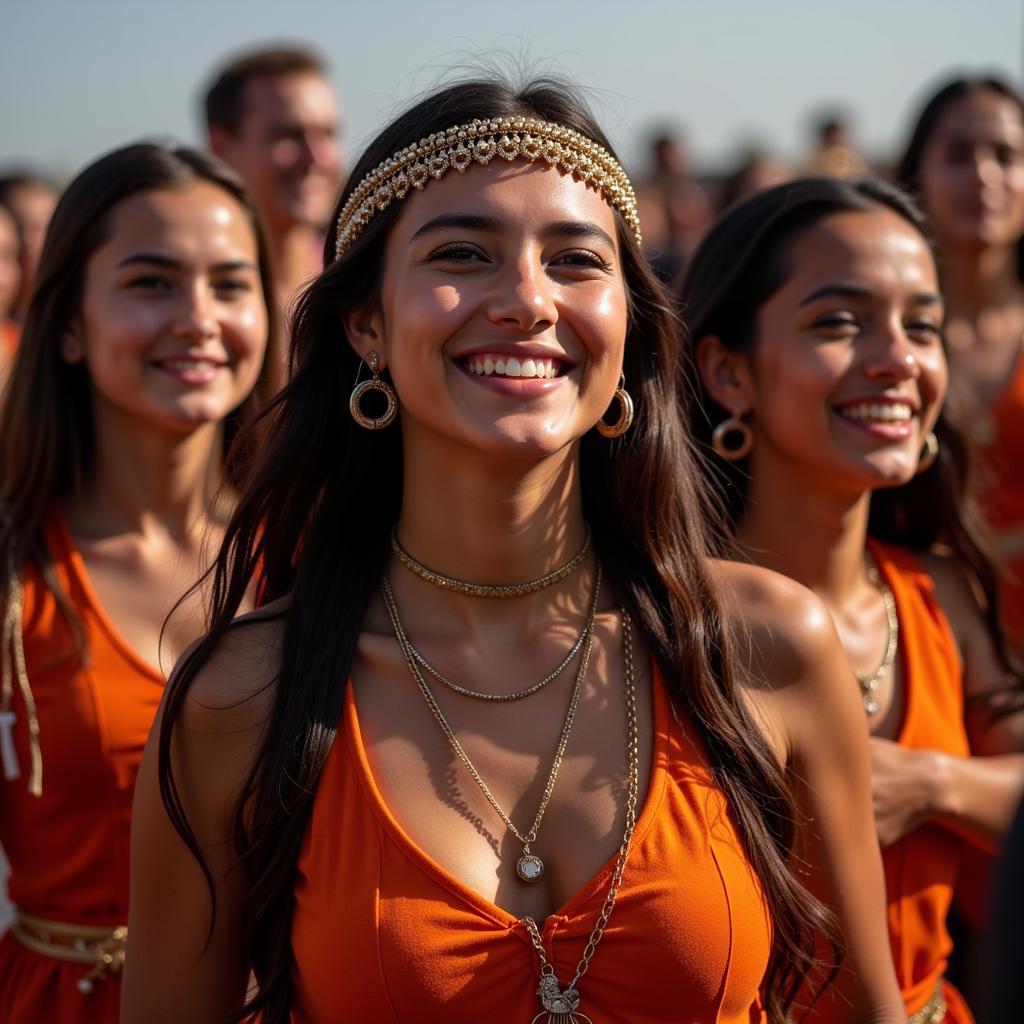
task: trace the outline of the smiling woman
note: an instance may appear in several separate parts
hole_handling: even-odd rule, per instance
[[[948,376],[942,333],[944,307],[922,217],[906,195],[883,183],[809,179],[779,186],[734,208],[709,232],[690,265],[680,293],[693,341],[693,383],[703,399],[693,410],[694,430],[719,457],[726,499],[743,557],[797,579],[820,595],[834,618],[871,732],[875,824],[885,866],[892,954],[909,1021],[961,1024],[974,1020],[959,993],[942,978],[952,946],[945,926],[965,840],[992,848],[1009,826],[1024,780],[1022,749],[1024,714],[1010,714],[1021,679],[998,629],[998,588],[966,494],[965,441],[943,408]],[[804,1020],[839,1022],[848,1012],[841,996],[823,998]],[[858,692],[849,670],[839,684]],[[725,439],[739,433],[743,446]]]
[[[451,86],[427,98],[384,129],[361,159],[341,200],[326,251],[336,257],[305,293],[294,324],[294,370],[260,468],[221,547],[210,633],[178,666],[140,776],[133,829],[131,951],[123,1007],[126,1021],[525,1021],[583,1024],[617,1021],[782,1022],[809,970],[815,938],[835,935],[833,919],[790,868],[796,845],[838,894],[864,884],[876,904],[834,903],[854,950],[850,1021],[897,1022],[901,1007],[884,946],[881,868],[870,834],[867,751],[855,695],[828,683],[844,666],[826,614],[808,592],[769,572],[713,561],[710,522],[682,418],[680,325],[641,256],[634,194],[600,130],[565,83],[540,81],[519,89],[490,80]],[[262,608],[236,619],[254,577]]]
[[[51,223],[0,421],[0,601],[3,612],[0,748],[4,773],[0,839],[11,866],[9,893],[15,908],[13,928],[0,940],[0,1018],[18,1024],[47,1020],[113,1023],[119,1018],[120,970],[126,948],[128,825],[135,778],[144,743],[162,693],[161,638],[174,656],[195,638],[202,595],[193,594],[168,621],[177,597],[204,571],[206,538],[218,542],[245,469],[224,456],[239,428],[268,396],[264,368],[269,327],[266,253],[248,196],[228,169],[197,151],[138,144],[109,154],[82,172],[67,188]]]

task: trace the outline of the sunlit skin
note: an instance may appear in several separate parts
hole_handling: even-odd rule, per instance
[[[208,182],[197,182],[180,189],[143,192],[122,201],[111,214],[107,241],[87,261],[82,307],[61,347],[65,360],[85,363],[91,384],[96,455],[91,476],[69,502],[67,516],[105,609],[136,651],[152,665],[172,657],[195,636],[200,624],[194,601],[171,626],[160,649],[160,627],[177,597],[196,579],[202,568],[204,531],[214,540],[223,524],[210,502],[221,482],[222,420],[253,390],[264,358],[268,321],[258,269],[256,240],[247,214],[234,198]]]

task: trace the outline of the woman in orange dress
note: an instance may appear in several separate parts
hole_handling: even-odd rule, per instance
[[[324,270],[301,300],[292,337],[294,372],[254,481],[241,500],[219,557],[211,632],[177,669],[141,769],[133,822],[131,945],[124,986],[125,1021],[372,1021],[744,1022],[782,1021],[829,916],[791,867],[797,805],[819,825],[800,845],[851,938],[851,1021],[901,1021],[898,992],[886,952],[880,860],[869,827],[867,733],[827,616],[810,593],[774,573],[713,561],[686,433],[678,415],[680,336],[667,296],[643,262],[633,189],[594,121],[564,84],[479,81],[444,88],[400,116],[368,147],[339,203]],[[253,574],[263,608],[233,621]],[[876,902],[846,899],[860,879]]]
[[[996,78],[955,78],[934,92],[918,116],[897,172],[901,184],[916,195],[927,215],[940,253],[940,279],[947,306],[947,333],[952,393],[966,416],[982,458],[976,483],[989,521],[995,529],[1004,573],[1004,607],[1006,624],[1020,651],[1024,652],[1024,99],[1008,83]]]
[[[51,1021],[112,1024],[119,1018],[120,968],[126,945],[130,808],[139,760],[163,691],[160,651],[177,653],[198,633],[198,599],[186,600],[168,621],[175,599],[202,572],[205,537],[217,542],[242,471],[224,460],[225,449],[260,397],[268,335],[266,255],[252,207],[233,173],[199,151],[144,144],[115,151],[85,169],[65,192],[51,225],[0,425],[0,569],[3,621],[0,699],[0,841],[9,862],[13,923],[0,942],[0,1018],[11,1024]]]
[[[909,1021],[960,1024],[974,1019],[962,998],[943,978],[951,944],[945,926],[964,839],[993,847],[1005,833],[1024,785],[1024,756],[971,756],[1021,749],[1024,715],[965,715],[966,700],[1004,705],[1014,697],[998,687],[1014,672],[1006,643],[996,626],[997,574],[983,554],[963,491],[964,441],[942,412],[948,377],[942,339],[944,307],[922,217],[905,194],[883,183],[809,179],[781,185],[737,207],[718,222],[699,249],[680,291],[702,400],[694,405],[695,430],[718,458],[718,478],[743,556],[809,585],[826,603],[860,684],[863,710],[871,732],[876,827],[885,865],[890,946]],[[806,1020],[841,1020],[841,1004],[827,995]],[[993,614],[983,614],[971,582],[983,593]]]

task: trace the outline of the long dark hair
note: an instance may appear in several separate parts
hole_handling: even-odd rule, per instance
[[[705,389],[692,354],[702,339],[714,334],[728,350],[746,352],[758,345],[758,311],[792,274],[791,247],[797,238],[825,218],[842,212],[861,212],[884,207],[898,214],[931,243],[924,217],[913,201],[897,187],[872,179],[809,178],[785,183],[755,196],[726,213],[708,233],[695,254],[679,290],[679,301],[690,332],[692,351],[688,363],[692,392],[701,398],[690,407],[694,434],[709,453],[712,428],[730,415]],[[999,573],[984,521],[973,496],[971,448],[954,403],[948,398],[933,430],[939,442],[939,454],[932,466],[899,487],[878,489],[872,494],[868,530],[872,537],[913,550],[927,551],[938,544],[946,545],[975,580],[984,598],[979,604],[999,656],[1014,689],[1019,689],[1020,667],[1001,629]],[[735,527],[745,511],[748,479],[748,459],[731,462],[715,457],[714,479],[720,484],[722,503]]]
[[[895,173],[896,183],[921,202],[920,173],[924,150],[932,135],[940,118],[949,106],[959,100],[980,93],[989,92],[1006,99],[1016,105],[1024,122],[1024,97],[1007,81],[995,74],[984,74],[970,77],[962,76],[948,80],[932,93],[920,110],[911,130],[906,148],[898,162]],[[1018,276],[1024,281],[1024,236],[1018,243]],[[941,271],[941,252],[939,258]]]
[[[282,395],[262,464],[238,506],[216,565],[210,632],[169,684],[160,742],[160,788],[170,819],[205,870],[201,849],[187,820],[170,761],[172,735],[191,682],[225,635],[254,576],[263,603],[290,593],[274,701],[265,736],[235,810],[233,837],[248,875],[246,953],[257,980],[256,992],[236,1018],[287,1022],[293,997],[290,937],[297,861],[322,768],[335,737],[344,693],[365,612],[386,568],[389,535],[401,504],[402,439],[399,427],[368,434],[351,420],[343,398],[355,380],[360,361],[339,331],[339,314],[378,293],[387,237],[401,206],[395,203],[372,220],[342,259],[331,263],[335,236],[326,238],[327,267],[302,296],[294,321],[291,380]],[[815,931],[827,926],[828,915],[788,869],[795,815],[785,778],[739,695],[728,630],[721,619],[706,564],[710,544],[705,525],[714,512],[704,500],[691,439],[678,411],[683,396],[678,323],[669,298],[647,268],[630,230],[616,213],[630,311],[624,370],[637,412],[630,434],[611,444],[591,431],[580,443],[584,510],[607,575],[643,629],[674,697],[696,723],[760,880],[773,918],[773,953],[764,988],[772,1019],[781,1021],[808,968]],[[611,149],[591,117],[564,82],[537,79],[518,89],[499,81],[471,81],[440,90],[401,115],[372,142],[355,168],[337,209],[369,170],[411,142],[471,119],[528,115],[563,124]]]
[[[258,214],[241,180],[218,159],[196,149],[142,142],[110,152],[84,169],[66,188],[56,207],[46,235],[31,299],[0,413],[0,594],[6,595],[25,562],[31,559],[40,569],[80,641],[77,618],[57,582],[43,539],[43,524],[49,510],[88,481],[93,467],[94,445],[92,403],[88,371],[84,363],[69,364],[61,355],[61,343],[80,309],[88,260],[107,240],[112,211],[121,201],[144,191],[180,189],[197,180],[213,183],[233,197],[248,213],[257,242],[260,273],[270,333],[260,377],[252,394],[224,420],[224,450],[227,454],[242,425],[255,419],[256,410],[270,401],[270,369],[280,362],[268,250]],[[226,482],[237,489],[244,482],[245,460],[229,458],[224,465]]]

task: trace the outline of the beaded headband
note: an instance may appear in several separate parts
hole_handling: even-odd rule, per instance
[[[606,149],[569,127],[524,116],[472,121],[429,136],[397,152],[366,175],[344,205],[337,222],[336,258],[341,258],[370,221],[394,201],[404,199],[411,187],[421,191],[432,179],[439,180],[452,168],[462,174],[474,162],[485,166],[493,159],[539,161],[573,176],[600,193],[605,200],[621,213],[640,244],[641,236],[635,192],[622,166]]]

